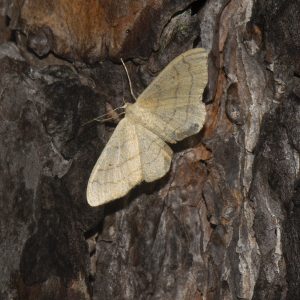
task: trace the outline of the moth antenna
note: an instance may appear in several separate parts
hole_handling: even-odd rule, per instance
[[[133,92],[132,85],[128,71],[126,66],[122,58],[120,58],[121,61],[125,70],[128,80],[131,94],[134,99],[137,100],[137,99]]]
[[[101,121],[101,123],[109,121],[115,119],[111,117],[110,118],[106,118],[106,119],[99,120],[100,123]],[[125,112],[121,112],[119,115],[119,116],[125,114]],[[99,121],[96,119],[98,118],[94,119],[95,121]]]
[[[106,113],[88,121],[81,125],[82,128],[84,126],[95,121],[101,122],[105,122],[113,119],[113,117],[107,118],[105,120],[105,115],[106,116],[110,115],[110,113]],[[118,107],[112,110],[112,111],[116,111],[120,109],[122,109],[125,107],[123,106],[119,107]],[[126,112],[120,112],[122,113],[118,113],[118,115],[121,115],[125,113]],[[103,117],[104,119],[102,119]]]

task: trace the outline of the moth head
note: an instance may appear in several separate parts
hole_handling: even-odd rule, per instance
[[[123,107],[125,109],[125,113],[126,115],[131,114],[132,110],[132,104],[127,102],[126,102]]]

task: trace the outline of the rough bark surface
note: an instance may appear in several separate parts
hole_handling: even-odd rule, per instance
[[[59,0],[50,5],[43,0],[6,1],[0,4],[0,171],[0,299],[224,299],[300,299],[299,275],[300,158],[300,2],[279,0],[135,1],[76,1]],[[162,180],[139,186],[124,198],[102,207],[92,208],[87,205],[85,195],[88,178],[92,168],[114,128],[114,124],[84,123],[104,113],[107,107],[116,107],[131,98],[125,72],[118,62],[118,57],[131,58],[127,63],[135,91],[140,93],[151,80],[171,59],[193,46],[203,46],[209,50],[209,82],[204,101],[208,112],[205,126],[200,133],[172,147],[175,152],[170,172]]]

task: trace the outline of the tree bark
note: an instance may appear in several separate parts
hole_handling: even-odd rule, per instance
[[[0,206],[0,299],[261,299],[300,299],[299,266],[300,166],[300,0],[271,0],[141,1],[72,1],[62,0],[52,3],[42,0],[19,1],[7,0],[0,4],[0,136]],[[143,183],[123,198],[101,207],[88,207],[85,194],[88,179],[93,166],[114,129],[116,124],[85,123],[106,112],[106,107],[121,107],[123,100],[132,101],[124,69],[119,62],[121,57],[126,59],[134,90],[139,94],[171,59],[192,47],[205,47],[209,52],[209,81],[204,97],[207,113],[205,125],[201,132],[171,147],[175,151],[170,172],[162,179],[152,183]]]

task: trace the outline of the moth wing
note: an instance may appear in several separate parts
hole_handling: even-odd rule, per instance
[[[87,200],[90,206],[102,205],[113,200],[124,196],[136,185],[142,181],[142,173],[140,155],[138,143],[138,138],[135,131],[135,127],[129,119],[125,117],[119,123],[105,147],[95,165],[89,179],[87,189]]]
[[[126,117],[121,120],[101,154],[93,169],[88,183],[87,192],[87,201],[92,206],[101,205],[124,196],[136,185],[143,180],[150,182],[160,178],[166,174],[170,167],[172,156],[172,151],[168,145],[158,136],[140,124],[134,124],[133,121]]]
[[[169,171],[173,153],[171,149],[159,136],[152,132],[142,125],[138,123],[135,124],[137,134],[140,151],[140,155],[141,163],[143,178],[146,182],[151,182],[156,180],[162,177]]]
[[[171,62],[152,82],[139,97],[136,103],[134,104],[135,114],[140,116],[145,126],[152,131],[168,142],[174,143],[200,131],[204,123],[206,113],[205,106],[201,100],[202,94],[208,80],[207,69],[207,52],[201,48],[194,48],[180,55]]]

